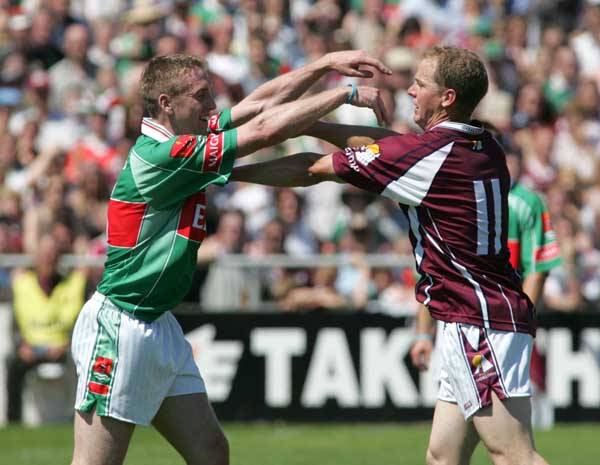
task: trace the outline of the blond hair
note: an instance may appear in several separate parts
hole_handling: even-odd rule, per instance
[[[434,75],[434,81],[443,89],[453,89],[456,93],[456,106],[461,112],[470,115],[487,92],[488,88],[488,77],[486,69],[482,61],[474,52],[461,48],[445,46],[436,46],[424,52],[422,59],[435,59],[437,63]]]
[[[158,103],[158,98],[160,94],[166,94],[170,96],[176,96],[181,94],[188,90],[190,86],[189,81],[182,79],[185,74],[195,69],[199,69],[206,70],[206,63],[202,58],[190,55],[182,54],[159,56],[152,58],[146,67],[141,78],[140,89],[140,95],[147,111],[153,117],[157,117],[160,112],[160,107]]]

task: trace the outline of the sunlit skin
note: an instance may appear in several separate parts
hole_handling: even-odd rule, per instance
[[[407,92],[413,99],[415,107],[413,115],[414,121],[418,126],[424,130],[429,129],[442,122],[450,119],[448,112],[449,107],[454,103],[456,96],[454,89],[442,89],[434,80],[434,75],[438,61],[434,58],[424,59],[420,64],[419,64],[412,84],[409,88]]]
[[[208,120],[211,114],[216,108],[211,84],[206,73],[201,69],[197,68],[188,72],[183,79],[189,83],[188,91],[175,96],[170,96],[166,94],[160,94],[158,100],[163,111],[157,120],[175,134],[207,134],[208,124]]]

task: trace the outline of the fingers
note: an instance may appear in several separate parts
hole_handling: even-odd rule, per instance
[[[373,58],[367,55],[362,60],[363,64],[371,66],[375,68],[384,74],[388,75],[392,75],[392,71],[379,60]]]

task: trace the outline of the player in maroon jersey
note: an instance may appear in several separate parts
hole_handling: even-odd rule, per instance
[[[529,367],[535,325],[533,304],[522,291],[519,278],[510,264],[507,244],[509,175],[503,150],[487,130],[469,123],[472,112],[487,91],[488,80],[484,65],[475,54],[467,50],[449,47],[434,47],[424,53],[408,93],[415,103],[414,120],[424,130],[423,134],[398,135],[382,128],[366,128],[319,124],[307,133],[325,139],[345,149],[328,155],[305,153],[269,162],[234,169],[231,179],[278,185],[308,185],[327,180],[346,182],[397,201],[409,219],[411,243],[421,278],[416,286],[417,299],[425,304],[434,318],[444,322],[441,382],[427,454],[427,464],[467,464],[479,439],[484,443],[494,463],[547,464],[535,450],[532,438]]]

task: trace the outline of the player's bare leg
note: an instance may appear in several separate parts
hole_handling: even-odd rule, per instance
[[[473,422],[481,439],[485,445],[495,465],[521,464],[528,465],[549,465],[536,451],[534,444],[531,423],[531,403],[529,397],[522,397],[510,398],[502,401],[493,393],[492,405],[476,413],[473,418]]]
[[[229,465],[229,448],[227,439],[222,431],[205,393],[202,394],[192,394],[170,397],[165,399],[153,421],[153,425],[173,446],[182,456],[188,465]]]
[[[465,422],[464,417],[458,406],[455,404],[438,400],[435,409],[430,438],[427,453],[427,465],[468,465],[474,450],[479,441],[479,437],[472,422]]]
[[[74,451],[72,465],[122,465],[135,427],[134,424],[120,421],[112,418],[99,416],[95,412],[82,412],[76,411],[74,422]]]

